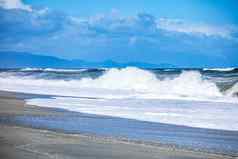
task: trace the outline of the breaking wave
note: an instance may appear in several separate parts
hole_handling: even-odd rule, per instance
[[[68,73],[69,70],[50,69],[38,70],[27,69],[25,73],[23,70],[17,71],[5,71],[0,72],[0,90],[12,91],[39,94],[51,95],[53,98],[43,98],[41,97],[25,100],[29,104],[45,107],[55,107],[77,112],[118,117],[147,121],[206,128],[230,130],[238,131],[238,121],[237,117],[238,109],[237,105],[238,101],[237,95],[238,89],[238,77],[236,72],[224,72],[193,70],[173,71],[161,70],[158,72],[151,70],[147,70],[131,67],[120,69],[87,69],[86,71],[74,73]],[[57,71],[61,73],[54,73]]]
[[[238,83],[235,83],[231,88],[225,91],[225,94],[229,96],[238,97]]]
[[[214,83],[204,80],[199,72],[189,71],[182,72],[179,76],[173,79],[168,78],[164,80],[160,80],[151,72],[135,68],[126,68],[121,70],[117,69],[111,69],[102,76],[96,79],[83,79],[79,82],[81,86],[86,87],[91,87],[98,88],[98,87],[106,89],[113,89],[117,90],[118,89],[135,90],[133,91],[152,93],[155,95],[172,95],[197,97],[202,96],[222,96],[222,95],[217,87]]]
[[[175,77],[168,77],[162,80],[158,79],[155,74],[147,70],[131,67],[120,69],[111,68],[107,70],[100,76],[94,79],[92,78],[86,78],[69,80],[55,79],[44,79],[34,78],[34,76],[21,77],[13,75],[4,76],[0,74],[0,90],[17,91],[21,92],[43,94],[78,97],[83,96],[88,97],[111,98],[130,98],[128,97],[142,98],[175,99],[209,100],[223,99],[225,97],[232,97],[237,91],[237,84],[224,92],[220,91],[215,82],[203,79],[201,73],[197,71],[184,71]]]

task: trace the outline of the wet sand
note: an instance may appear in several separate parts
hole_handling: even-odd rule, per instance
[[[98,159],[148,159],[152,158],[173,159],[207,159],[205,158],[214,159],[232,158],[232,157],[202,152],[186,151],[181,149],[149,145],[124,141],[111,138],[105,138],[94,136],[79,134],[66,134],[61,132],[30,128],[18,126],[1,122],[0,127],[0,159],[29,159],[36,158],[40,159],[51,158],[63,158],[69,159],[73,158]],[[19,94],[7,92],[0,92],[0,117],[4,117],[13,118],[18,115],[49,116],[59,116],[64,115],[64,112],[56,111],[50,111],[34,106],[26,105],[23,99],[30,95]]]

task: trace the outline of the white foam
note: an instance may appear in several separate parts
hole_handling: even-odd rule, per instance
[[[104,115],[145,121],[156,122],[179,125],[194,127],[216,129],[229,130],[238,131],[238,120],[237,116],[238,112],[238,108],[237,104],[225,103],[202,102],[194,101],[169,100],[147,99],[84,99],[80,98],[60,97],[56,97],[52,99],[31,99],[27,101],[28,104],[37,105],[45,107],[55,107],[78,112],[100,115]]]
[[[215,83],[207,80],[203,80],[201,75],[199,72],[189,71],[182,72],[180,75],[172,79],[166,78],[168,79],[160,80],[156,78],[155,74],[145,70],[134,68],[128,67],[130,68],[118,69],[110,69],[106,71],[103,75],[95,79],[88,78],[84,78],[79,80],[72,80],[68,81],[62,80],[55,80],[37,79],[31,76],[29,77],[20,77],[13,75],[4,76],[0,76],[0,90],[15,91],[29,93],[33,93],[53,95],[70,96],[76,97],[85,96],[89,97],[112,98],[126,98],[130,97],[139,98],[171,99],[197,100],[204,101],[212,101],[233,102],[237,102],[237,100],[225,95],[220,92]]]
[[[65,96],[46,99],[33,99],[27,100],[27,103],[46,107],[52,107],[63,108],[68,110],[101,115],[107,115],[126,118],[148,121],[166,123],[196,127],[219,129],[232,130],[238,130],[238,120],[237,116],[238,112],[237,98],[232,97],[237,90],[238,84],[235,85],[225,93],[220,92],[215,83],[209,80],[204,80],[199,72],[193,71],[186,71],[175,77],[159,80],[156,75],[148,71],[130,67],[122,69],[107,69],[104,74],[95,79],[89,78],[85,78],[78,80],[71,80],[39,79],[32,76],[19,76],[9,73],[0,73],[0,90],[15,91],[20,92],[42,94]],[[95,99],[84,99],[79,97],[92,97]]]
[[[229,67],[231,68],[205,68],[202,70],[207,71],[219,71],[223,72],[224,70],[224,72],[228,71],[232,71],[236,68],[233,67]]]
[[[237,96],[238,94],[238,83],[235,84],[229,89],[225,92],[227,96]]]

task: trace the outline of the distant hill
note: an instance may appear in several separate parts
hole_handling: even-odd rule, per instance
[[[104,67],[108,68],[115,67],[124,67],[131,66],[143,68],[171,68],[176,67],[170,64],[154,64],[138,62],[120,63],[109,60],[100,62],[93,62],[85,61],[77,59],[73,60],[68,60],[55,57],[51,56],[46,56],[33,54],[25,52],[17,52],[5,51],[1,51],[0,54],[0,68],[15,68],[32,67],[39,68],[37,67],[44,68],[89,68]]]

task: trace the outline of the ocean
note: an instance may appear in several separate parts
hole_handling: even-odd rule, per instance
[[[37,68],[5,69],[0,69],[0,90],[27,93],[28,97],[24,98],[27,104],[36,106],[47,111],[63,112],[63,116],[42,115],[17,115],[12,118],[5,116],[0,117],[0,123],[16,124],[17,125],[63,132],[80,134],[93,135],[126,140],[155,145],[162,145],[172,147],[176,147],[188,150],[202,151],[237,156],[238,150],[238,68],[215,68],[211,69],[207,68],[197,69],[145,69],[133,67],[121,68],[69,69]]]
[[[158,123],[171,124],[181,126],[233,131],[238,131],[238,68],[215,68],[211,69],[207,68],[199,69],[144,69],[133,67],[125,68],[106,68],[84,69],[68,69],[36,68],[8,69],[0,69],[0,90],[30,93],[42,95],[50,95],[52,98],[34,98],[26,100],[26,103],[43,107],[60,108],[71,111],[96,115],[100,115]]]

